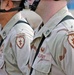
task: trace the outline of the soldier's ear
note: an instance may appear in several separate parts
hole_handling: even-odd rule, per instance
[[[10,0],[7,2],[7,6],[6,4],[5,10],[9,10],[14,7],[13,2]]]

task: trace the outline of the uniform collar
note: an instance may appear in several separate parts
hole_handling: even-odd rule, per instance
[[[50,19],[40,30],[36,33],[34,39],[38,37],[40,37],[42,36],[43,33],[46,38],[51,32],[51,30],[53,30],[54,26],[55,28],[57,24],[67,15],[71,15],[68,10],[67,6],[66,6],[59,11],[52,17]],[[37,29],[38,31],[38,28]]]
[[[7,36],[10,30],[21,17],[20,11],[19,13],[15,14],[9,22],[8,22],[0,33],[3,39]]]

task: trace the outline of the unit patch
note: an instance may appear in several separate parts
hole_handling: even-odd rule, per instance
[[[60,61],[62,61],[65,57],[67,51],[65,47],[64,47],[62,55],[59,56]]]
[[[16,43],[17,45],[20,49],[23,48],[23,47],[25,43],[25,39],[23,34],[21,34],[17,36],[16,39]]]
[[[44,52],[45,48],[43,47],[41,47],[40,50],[42,52]]]
[[[74,48],[74,33],[68,35],[68,40],[71,46]]]

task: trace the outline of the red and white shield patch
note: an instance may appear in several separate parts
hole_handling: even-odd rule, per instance
[[[20,35],[16,37],[16,43],[17,45],[20,49],[23,48],[23,47],[25,43],[24,35]]]
[[[68,35],[68,40],[71,46],[74,48],[74,33]]]

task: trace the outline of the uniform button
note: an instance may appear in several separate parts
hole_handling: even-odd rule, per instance
[[[49,32],[49,30],[47,30],[46,33],[47,35]]]

